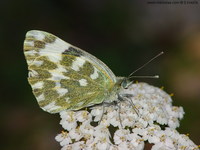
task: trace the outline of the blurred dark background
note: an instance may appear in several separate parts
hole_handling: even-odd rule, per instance
[[[23,43],[26,32],[33,29],[43,30],[54,34],[66,41],[83,49],[96,56],[108,65],[117,76],[126,76],[131,72],[139,67],[161,51],[166,53],[134,75],[160,75],[160,79],[136,79],[159,87],[164,86],[164,90],[169,93],[174,93],[173,100],[173,105],[179,106],[183,106],[186,113],[182,121],[178,131],[185,134],[189,133],[189,137],[197,144],[200,144],[200,76],[200,3],[196,4],[148,4],[147,1],[121,1],[109,0],[95,1],[79,0],[75,1],[61,0],[0,0],[0,44],[1,56],[0,61],[1,91],[0,95],[1,103],[0,108],[2,144],[0,149],[5,150],[17,149],[22,150],[55,150],[60,148],[59,144],[54,140],[55,135],[61,132],[62,128],[59,124],[60,119],[58,114],[52,115],[45,112],[40,109],[31,91],[31,89],[27,81],[27,67],[23,53]]]

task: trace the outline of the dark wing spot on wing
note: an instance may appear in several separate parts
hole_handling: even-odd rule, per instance
[[[39,48],[40,49],[41,47],[41,49],[44,48],[45,48],[45,42],[37,40],[35,40],[34,43],[34,47]]]
[[[69,48],[65,50],[62,54],[67,54],[77,56],[83,56],[83,52],[82,52],[79,50],[75,48],[71,47],[69,47]]]
[[[53,43],[56,39],[56,37],[55,36],[50,34],[46,34],[44,40],[46,43]]]

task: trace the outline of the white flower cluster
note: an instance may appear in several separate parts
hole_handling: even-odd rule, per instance
[[[142,150],[145,146],[145,142],[152,144],[152,150],[196,150],[200,148],[192,142],[187,135],[180,134],[174,129],[179,127],[179,120],[183,118],[184,112],[182,107],[178,107],[172,106],[172,101],[171,97],[161,89],[151,86],[145,83],[137,83],[131,85],[128,89],[123,91],[123,93],[134,95],[131,98],[134,105],[132,105],[127,101],[120,102],[120,107],[116,107],[116,105],[111,105],[104,108],[104,113],[102,117],[103,110],[102,106],[91,107],[91,111],[84,110],[78,111],[64,111],[60,113],[61,119],[60,123],[65,130],[56,136],[56,140],[61,144],[63,150]]]

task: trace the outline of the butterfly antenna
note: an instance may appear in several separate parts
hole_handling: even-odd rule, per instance
[[[132,76],[128,77],[128,79],[135,78],[151,78],[155,79],[159,78],[159,75],[155,75],[153,76]]]
[[[138,71],[143,68],[148,64],[158,57],[164,53],[163,51],[161,52],[152,58],[147,62],[137,69],[131,73],[128,77],[128,78],[132,78],[132,75]],[[152,77],[154,77],[153,75]],[[157,78],[157,77],[156,76],[156,78]]]

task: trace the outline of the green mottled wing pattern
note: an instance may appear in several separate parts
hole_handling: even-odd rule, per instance
[[[41,108],[46,111],[51,113],[55,113],[59,112],[63,110],[79,110],[79,109],[103,102],[108,95],[112,90],[116,82],[116,77],[112,72],[105,64],[95,57],[88,53],[82,50],[67,43],[55,36],[49,33],[41,31],[34,30],[27,32],[25,41],[24,42],[24,52],[27,62],[29,71],[28,80],[32,88],[34,94]]]

